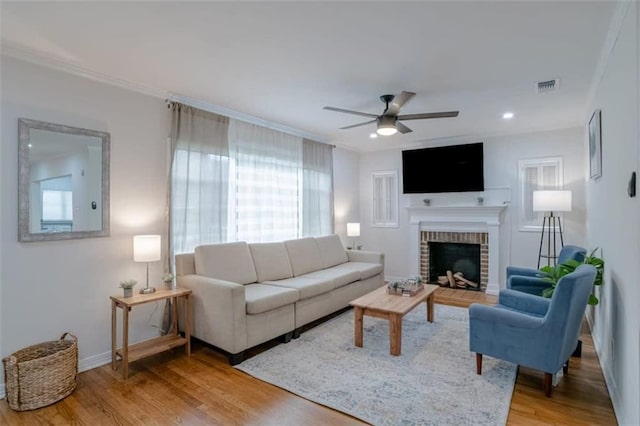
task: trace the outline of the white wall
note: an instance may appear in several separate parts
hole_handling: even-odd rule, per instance
[[[80,368],[86,368],[106,361],[110,355],[110,295],[122,293],[117,284],[123,279],[133,278],[142,283],[145,279],[145,265],[132,262],[132,237],[136,234],[163,234],[166,188],[166,144],[170,121],[169,113],[162,100],[149,97],[33,65],[3,56],[1,66],[2,118],[0,161],[0,201],[2,205],[0,221],[1,254],[0,261],[0,314],[1,356],[6,356],[20,348],[39,342],[58,338],[65,330],[74,333],[79,339]],[[26,118],[109,132],[111,137],[111,237],[37,243],[18,243],[17,190],[18,117]],[[157,335],[157,330],[147,324],[155,306],[144,306],[133,310],[131,341],[137,341]],[[151,281],[159,283],[163,265],[159,262],[151,265]],[[152,322],[156,322],[161,313],[159,308]]]
[[[638,95],[640,88],[638,59],[640,55],[639,10],[637,2],[630,2],[597,89],[594,100],[588,107],[589,116],[595,109],[602,109],[602,178],[587,182],[587,222],[588,240],[591,247],[601,247],[605,265],[604,283],[599,292],[600,304],[589,312],[593,330],[593,337],[619,423],[627,425],[640,425],[640,337],[640,316],[638,306],[640,299],[640,286],[638,282],[640,275],[640,199],[627,196],[627,183],[632,171],[639,171],[640,155]],[[604,58],[610,52],[605,49]],[[585,118],[586,125],[590,117]]]
[[[359,154],[343,148],[337,147],[334,150],[334,203],[335,225],[335,232],[340,235],[346,247],[352,244],[352,240],[346,236],[346,224],[349,222],[359,222],[360,218],[359,189]]]
[[[535,267],[537,263],[540,233],[519,231],[518,214],[520,192],[518,186],[518,160],[551,156],[563,156],[565,188],[573,190],[573,211],[565,215],[563,226],[565,244],[584,245],[585,202],[583,129],[576,128],[561,130],[500,137],[484,138],[484,157],[485,193],[400,195],[399,228],[371,228],[371,211],[372,201],[371,172],[379,170],[398,170],[400,179],[399,190],[402,191],[402,165],[400,149],[361,154],[360,167],[360,200],[362,228],[361,239],[366,249],[385,251],[386,260],[385,275],[395,277],[407,276],[411,269],[409,263],[409,230],[406,206],[419,204],[423,198],[430,198],[433,205],[461,204],[474,205],[479,195],[484,195],[486,204],[500,204],[504,201],[511,201],[504,214],[504,224],[501,228],[501,274],[500,285],[504,288],[504,270],[507,265]],[[482,139],[462,139],[433,142],[429,146],[476,142]]]

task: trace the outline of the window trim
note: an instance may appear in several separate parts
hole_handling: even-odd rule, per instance
[[[398,214],[399,208],[399,193],[398,170],[383,170],[381,171],[376,171],[372,172],[372,200],[371,223],[371,227],[390,228],[398,228],[399,226]],[[391,220],[387,222],[377,221],[375,216],[377,200],[375,196],[375,184],[377,179],[392,178],[392,182],[390,186],[394,189],[393,193],[388,197],[383,198],[390,198]]]
[[[564,175],[563,162],[563,156],[554,156],[552,157],[544,157],[518,160],[518,176],[519,198],[518,221],[518,229],[522,232],[540,232],[542,229],[542,220],[540,219],[537,224],[527,223],[525,212],[525,181],[524,176],[526,168],[534,166],[540,168],[546,165],[555,164],[557,169],[556,174],[556,189],[563,189],[564,184],[563,179]],[[561,213],[558,214],[562,217]]]

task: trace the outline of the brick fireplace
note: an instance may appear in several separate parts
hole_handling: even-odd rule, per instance
[[[420,231],[420,275],[431,283],[437,283],[437,277],[446,274],[447,269],[456,272],[463,272],[466,278],[479,284],[479,287],[463,286],[470,290],[480,290],[485,291],[487,286],[489,273],[489,256],[488,233],[484,232],[461,232],[439,231]]]
[[[500,287],[500,229],[505,205],[465,205],[461,206],[412,206],[407,208],[409,215],[409,241],[412,248],[410,252],[410,274],[420,275],[429,280],[431,272],[431,249],[430,244],[448,243],[465,245],[470,244],[479,245],[479,266],[480,288],[490,294],[498,295]],[[443,271],[435,271],[436,275]]]

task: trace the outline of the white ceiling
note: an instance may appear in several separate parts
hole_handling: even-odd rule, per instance
[[[2,42],[5,48],[11,46],[39,52],[127,82],[183,95],[320,135],[333,143],[363,151],[413,145],[417,142],[437,138],[517,133],[582,125],[591,82],[615,6],[614,2],[395,2],[259,2],[23,3],[2,2]],[[398,93],[404,89],[418,94],[401,113],[460,110],[460,117],[404,122],[415,131],[406,135],[369,139],[375,125],[348,130],[337,129],[367,119],[321,110],[326,105],[380,114],[384,107],[377,97],[386,93]],[[536,81],[561,78],[560,91],[544,95],[536,94]],[[516,114],[511,121],[501,120],[502,113],[508,110]]]

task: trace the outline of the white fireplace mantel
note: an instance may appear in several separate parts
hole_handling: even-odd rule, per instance
[[[488,233],[489,257],[489,273],[486,294],[499,294],[500,248],[500,225],[502,221],[502,213],[507,205],[475,205],[471,206],[465,205],[451,205],[449,206],[412,206],[406,208],[409,216],[411,251],[411,272],[414,276],[419,274],[420,256],[420,231],[474,232],[484,232]]]

